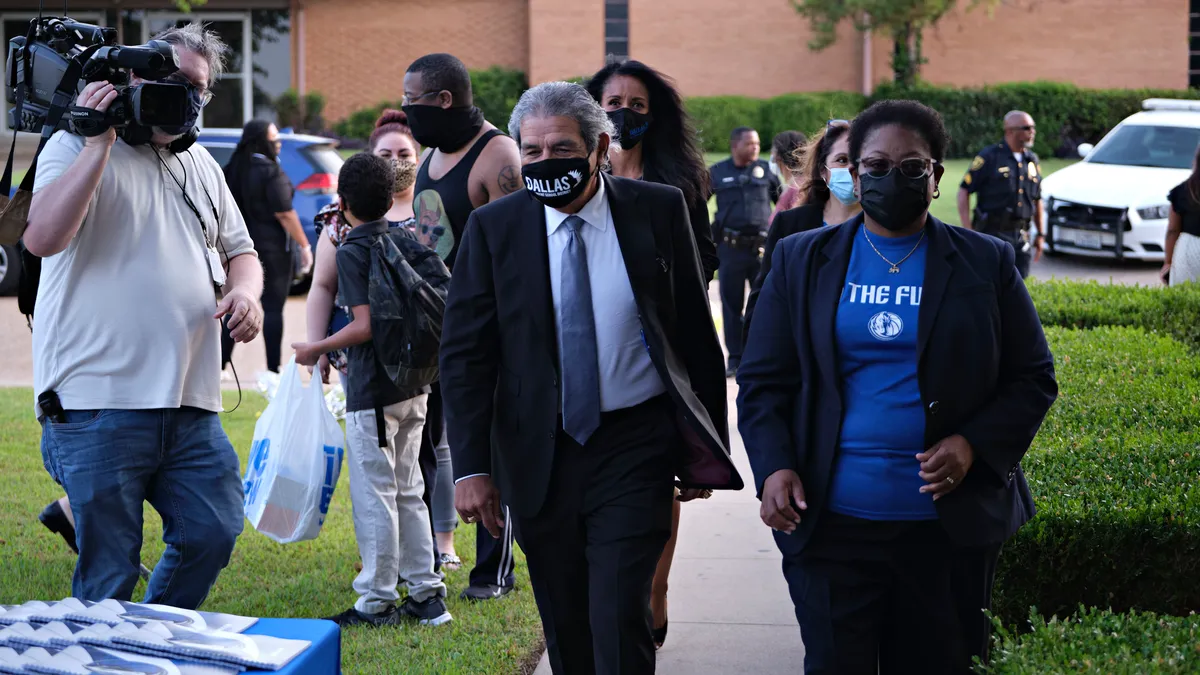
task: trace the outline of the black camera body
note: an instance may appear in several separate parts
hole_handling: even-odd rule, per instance
[[[129,127],[180,126],[185,124],[189,110],[188,89],[182,85],[156,82],[178,71],[178,61],[172,45],[155,39],[142,46],[123,46],[116,44],[116,29],[85,24],[63,17],[31,20],[31,36],[16,36],[9,42],[5,83],[16,101],[19,87],[24,89],[24,99],[19,111],[14,107],[9,113],[10,126],[18,130],[40,132],[47,123],[56,129],[72,129],[84,135],[96,135],[113,126],[120,132]],[[118,96],[104,113],[74,109],[54,120],[47,119],[58,93],[60,100],[69,96],[68,107],[73,106],[76,96],[89,82],[107,81],[117,89]],[[144,81],[131,84],[131,75]]]

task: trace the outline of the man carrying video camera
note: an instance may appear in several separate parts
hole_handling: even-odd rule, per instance
[[[144,601],[192,609],[200,605],[230,557],[243,523],[239,460],[220,424],[220,320],[226,320],[233,337],[244,343],[260,332],[263,273],[243,220],[215,159],[194,141],[196,119],[224,65],[225,47],[215,34],[193,23],[155,36],[173,46],[180,68],[166,80],[187,87],[189,106],[184,125],[169,127],[107,129],[89,138],[59,130],[40,154],[24,243],[31,253],[44,258],[34,321],[34,374],[45,467],[67,492],[76,524],[79,554],[71,594],[84,600],[129,599],[139,576],[144,500],[161,514],[166,550],[149,581]],[[104,112],[120,93],[108,82],[91,82],[75,100],[78,107]],[[76,108],[72,117],[89,114]]]

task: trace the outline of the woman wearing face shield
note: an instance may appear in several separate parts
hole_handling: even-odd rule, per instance
[[[595,74],[586,85],[588,91],[606,111],[617,130],[617,136],[609,153],[612,174],[621,177],[639,179],[675,186],[684,193],[705,280],[712,281],[719,263],[709,218],[708,202],[710,181],[691,121],[683,107],[681,97],[667,77],[643,63],[631,60],[607,65]],[[681,504],[677,500],[673,506],[672,533],[659,560],[652,588],[651,605],[655,645],[660,648],[665,640],[668,628],[667,603],[667,584],[677,538]]]
[[[805,645],[805,672],[859,674],[926,673],[935,675],[970,672],[973,656],[986,657],[990,624],[986,615],[1001,544],[1034,515],[1033,501],[1019,464],[1057,395],[1053,362],[1038,316],[1016,267],[1014,248],[997,239],[943,223],[929,214],[930,201],[938,195],[948,137],[939,114],[914,101],[883,101],[857,116],[849,132],[850,170],[864,213],[846,222],[787,238],[773,252],[773,269],[764,282],[739,373],[739,425],[761,498],[760,517],[773,530]]]
[[[849,169],[849,137],[850,123],[845,120],[832,120],[801,149],[802,163],[795,177],[798,182],[797,207],[778,211],[772,221],[764,247],[764,252],[758,275],[753,280],[743,320],[744,335],[748,335],[750,324],[761,287],[771,269],[771,260],[776,245],[787,236],[827,225],[845,222],[861,211]]]

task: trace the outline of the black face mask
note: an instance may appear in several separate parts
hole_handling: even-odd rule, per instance
[[[459,150],[478,134],[484,123],[482,111],[475,107],[460,107],[444,108],[432,105],[408,105],[401,108],[407,115],[408,124],[416,141],[424,147],[432,147],[448,153]]]
[[[650,114],[637,112],[629,108],[622,108],[606,112],[616,129],[619,143],[622,149],[627,150],[634,148],[639,144],[650,127],[653,118]]]
[[[880,225],[891,231],[899,231],[911,226],[928,208],[931,201],[928,194],[928,176],[916,179],[905,177],[897,167],[881,178],[875,178],[866,173],[860,173],[860,203],[864,212]]]
[[[574,157],[572,158],[555,158],[543,160],[523,166],[522,173],[526,188],[539,201],[552,208],[562,208],[573,202],[585,192],[593,174],[588,157]]]

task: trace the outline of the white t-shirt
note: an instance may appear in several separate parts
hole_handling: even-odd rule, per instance
[[[217,300],[209,267],[203,230],[164,163],[173,171],[198,210],[223,261],[255,251],[242,216],[226,184],[220,166],[199,143],[177,155],[164,149],[156,151],[151,145],[131,146],[117,139],[79,231],[64,251],[43,260],[33,331],[34,394],[55,389],[65,410],[191,408],[220,411],[220,323],[213,318]],[[51,138],[39,158],[34,193],[53,183],[74,161],[83,148],[84,138],[60,130]]]

